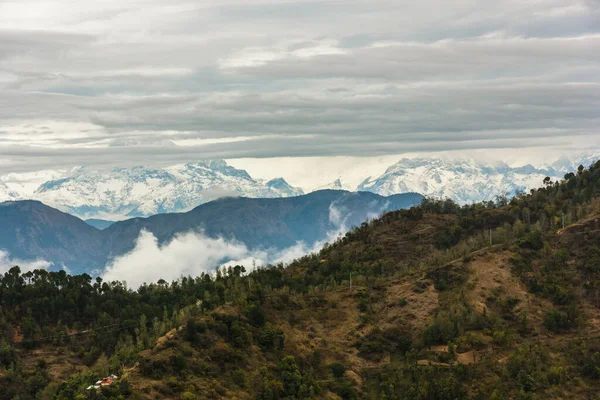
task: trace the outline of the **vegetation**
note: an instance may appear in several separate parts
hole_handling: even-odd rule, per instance
[[[288,266],[274,265],[247,272],[243,266],[230,267],[213,273],[144,285],[135,291],[121,282],[107,282],[84,275],[72,276],[64,272],[10,270],[0,278],[0,400],[55,399],[320,399],[478,399],[593,398],[600,388],[600,341],[599,337],[600,283],[600,162],[556,182],[544,181],[544,187],[515,197],[461,207],[449,200],[426,200],[419,207],[388,213],[355,229],[317,254],[306,256]],[[120,377],[114,384],[98,390],[85,390],[100,378],[113,373]]]

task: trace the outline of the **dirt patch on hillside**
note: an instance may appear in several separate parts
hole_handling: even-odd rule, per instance
[[[430,280],[420,280],[416,285],[414,281],[402,282],[393,283],[386,288],[381,303],[384,308],[382,311],[383,316],[382,323],[389,326],[396,326],[405,327],[408,331],[421,332],[430,321],[432,316],[438,308],[438,294]]]
[[[61,379],[72,374],[84,371],[88,369],[78,357],[68,351],[50,346],[45,346],[37,349],[21,353],[21,359],[24,370],[34,371],[39,360],[45,360],[48,375],[54,380]]]
[[[456,359],[458,363],[465,365],[469,365],[474,364],[476,360],[475,353],[474,351],[469,351],[469,352],[458,354],[456,354]]]
[[[175,340],[177,336],[178,329],[175,328],[170,331],[166,334],[158,339],[155,344],[154,349],[158,351],[165,347],[168,342],[171,341]]]
[[[345,289],[327,293],[323,296],[315,297],[314,302],[319,304],[310,304],[311,298],[302,310],[295,312],[291,320],[289,315],[280,315],[275,319],[287,321],[278,326],[285,332],[286,346],[292,347],[305,358],[310,358],[316,350],[320,351],[324,363],[339,361],[346,362],[352,371],[359,371],[363,368],[369,368],[376,365],[369,362],[358,356],[358,351],[355,347],[357,340],[368,332],[369,328],[361,323],[359,307],[355,296],[356,292]],[[339,354],[344,354],[347,359],[339,360]]]
[[[522,311],[527,311],[528,319],[539,332],[544,316],[544,311],[551,307],[550,302],[530,294],[519,278],[513,275],[510,268],[510,260],[512,253],[508,251],[482,254],[467,264],[472,274],[467,285],[470,289],[469,297],[476,311],[480,313],[488,312],[489,303],[504,301],[511,299],[517,304],[513,311],[516,315]]]

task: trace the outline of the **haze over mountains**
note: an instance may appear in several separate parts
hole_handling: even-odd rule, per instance
[[[73,216],[47,206],[37,201],[25,201],[7,202],[0,204],[0,249],[7,251],[14,259],[27,260],[42,259],[53,263],[56,268],[66,267],[75,272],[101,271],[108,262],[133,250],[143,231],[155,237],[157,247],[168,245],[176,237],[187,234],[196,235],[198,247],[206,239],[220,239],[246,250],[232,254],[225,251],[215,256],[207,267],[217,267],[216,263],[238,255],[247,256],[251,251],[274,252],[279,254],[287,249],[302,244],[308,252],[316,242],[326,240],[386,211],[408,208],[419,203],[423,198],[420,194],[410,193],[385,197],[370,193],[351,193],[343,191],[324,190],[298,197],[273,199],[225,198],[204,204],[186,213],[161,214],[148,218],[136,218],[116,223],[101,231]],[[202,249],[194,249],[195,257],[201,257]],[[307,251],[296,251],[295,256],[300,256]]]
[[[494,199],[498,195],[513,195],[518,191],[526,191],[538,186],[547,175],[556,180],[575,170],[581,164],[588,166],[599,154],[588,154],[561,158],[546,165],[509,165],[503,162],[485,162],[467,158],[422,157],[418,158],[402,158],[379,176],[368,176],[372,172],[343,171],[329,183],[300,188],[294,186],[283,178],[268,179],[256,179],[243,169],[233,167],[223,160],[205,161],[162,168],[133,167],[99,171],[86,168],[78,168],[68,171],[47,171],[23,174],[11,174],[0,176],[0,201],[35,199],[53,207],[85,219],[120,220],[135,217],[145,217],[161,213],[186,212],[199,205],[224,196],[240,196],[254,198],[281,198],[301,195],[305,192],[326,189],[357,191],[367,191],[386,196],[399,193],[414,192],[433,197],[450,198],[462,204]],[[99,228],[106,228],[106,223],[100,222]],[[330,176],[329,171],[321,171],[324,176]],[[357,185],[349,182],[362,182]]]

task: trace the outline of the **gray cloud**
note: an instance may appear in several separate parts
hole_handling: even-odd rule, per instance
[[[598,145],[600,94],[600,2],[593,0],[506,1],[477,4],[466,0],[409,2],[386,0],[306,1],[236,0],[195,2],[179,0],[167,4],[156,0],[143,0],[130,5],[111,0],[101,3],[52,0],[33,14],[29,0],[0,2],[0,135],[0,171],[18,171],[86,165],[167,164],[205,158],[297,156],[380,155],[408,152],[544,146],[565,148]]]

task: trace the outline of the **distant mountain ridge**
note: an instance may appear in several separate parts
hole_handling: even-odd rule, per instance
[[[100,230],[103,230],[109,227],[113,224],[114,224],[114,221],[111,221],[99,219],[88,219],[84,221],[89,225],[94,227]]]
[[[354,193],[343,191],[324,190],[301,196],[285,198],[259,199],[226,197],[203,204],[186,213],[159,214],[148,218],[135,218],[115,223],[103,230],[99,230],[78,218],[45,205],[38,201],[17,201],[0,203],[0,250],[5,250],[14,258],[25,260],[43,259],[52,262],[58,268],[64,265],[74,272],[89,272],[103,268],[109,260],[132,250],[142,230],[150,231],[160,243],[165,243],[180,233],[197,232],[212,238],[221,237],[225,239],[243,243],[250,249],[284,249],[300,242],[311,244],[327,238],[328,233],[349,228],[388,211],[411,207],[421,202],[424,196],[412,193],[386,197],[371,193]]]

